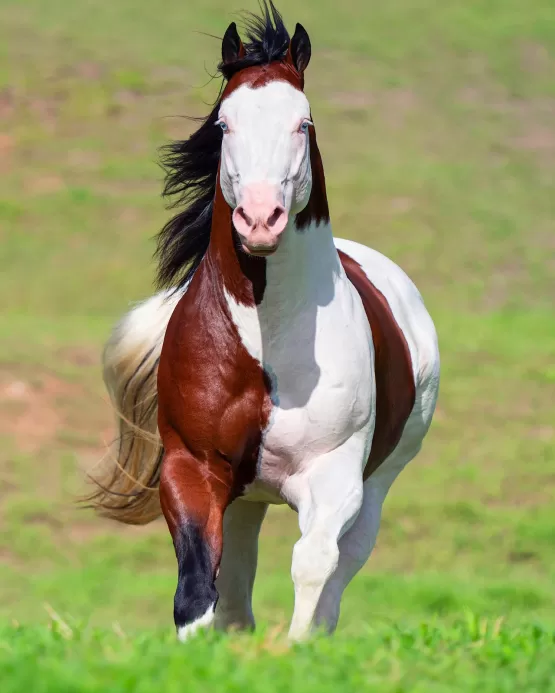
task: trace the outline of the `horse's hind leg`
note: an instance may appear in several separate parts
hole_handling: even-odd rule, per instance
[[[254,629],[255,622],[252,610],[252,594],[258,558],[258,537],[267,508],[267,503],[245,501],[238,499],[227,508],[224,518],[224,548],[216,585],[219,595],[219,599],[216,610],[215,627],[224,630],[232,628],[247,629]]]
[[[346,587],[368,560],[374,548],[379,529],[383,502],[394,480],[406,465],[416,454],[418,450],[408,452],[395,452],[364,483],[364,497],[360,511],[353,525],[339,541],[339,561],[335,571],[323,590],[315,615],[315,624],[331,632],[336,628],[339,616],[341,599]]]
[[[314,627],[317,607],[327,582],[331,579],[337,568],[340,554],[338,541],[353,523],[360,509],[363,498],[362,474],[365,458],[365,441],[361,436],[351,438],[339,448],[313,460],[310,466],[287,480],[282,490],[283,496],[298,509],[301,537],[294,547],[292,565],[292,576],[295,588],[295,605],[289,636],[293,640],[305,639]]]

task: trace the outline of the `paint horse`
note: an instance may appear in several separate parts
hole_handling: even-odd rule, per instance
[[[258,535],[269,503],[286,504],[298,512],[301,537],[294,547],[291,567],[296,599],[289,637],[300,641],[317,628],[335,629],[345,588],[367,560],[376,542],[383,502],[394,479],[421,448],[435,408],[440,377],[436,332],[417,288],[396,264],[368,247],[332,236],[323,168],[309,105],[302,86],[311,51],[308,33],[298,24],[291,40],[274,5],[265,5],[265,15],[251,20],[244,45],[233,22],[223,36],[221,69],[226,85],[212,113],[189,139],[166,148],[166,195],[178,195],[182,207],[158,237],[159,281],[168,288],[133,309],[116,327],[104,353],[105,380],[121,419],[116,463],[99,482],[93,501],[101,513],[124,522],[142,524],[163,513],[172,536],[179,570],[173,613],[179,639],[184,640],[202,626],[254,628],[251,598],[256,569]]]

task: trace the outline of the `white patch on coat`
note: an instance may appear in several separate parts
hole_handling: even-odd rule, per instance
[[[195,635],[200,630],[209,628],[212,624],[214,620],[215,610],[215,605],[211,605],[204,615],[187,625],[178,627],[177,632],[177,637],[180,642],[184,642]]]
[[[284,81],[273,81],[261,87],[255,88],[243,84],[221,103],[219,118],[226,123],[228,130],[224,135],[221,154],[220,183],[224,197],[232,209],[241,203],[241,192],[244,186],[262,182],[279,187],[283,198],[280,202],[289,213],[296,213],[304,207],[310,195],[312,182],[309,153],[308,134],[301,127],[302,123],[310,118],[310,107],[305,94]]]

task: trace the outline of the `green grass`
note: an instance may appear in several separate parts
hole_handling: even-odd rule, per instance
[[[400,477],[387,500],[376,553],[346,592],[337,639],[284,653],[270,632],[286,628],[292,610],[291,549],[298,534],[295,515],[285,508],[271,511],[263,531],[254,607],[263,634],[254,638],[208,639],[182,649],[171,644],[171,607],[176,565],[164,523],[141,529],[117,527],[74,508],[73,500],[84,484],[82,469],[95,463],[111,433],[111,418],[99,373],[99,353],[113,322],[130,303],[152,293],[152,238],[165,220],[156,148],[172,137],[187,137],[192,123],[176,115],[203,115],[217,88],[207,75],[219,58],[219,43],[196,31],[220,35],[241,5],[254,10],[254,1],[201,0],[131,1],[0,0],[0,602],[0,620],[24,624],[0,635],[2,693],[6,690],[99,690],[114,672],[121,690],[219,687],[224,670],[238,688],[280,690],[290,684],[305,690],[367,685],[381,691],[549,690],[553,661],[548,644],[555,621],[555,397],[555,227],[555,5],[549,0],[379,2],[316,0],[279,2],[289,26],[300,20],[310,31],[314,54],[305,79],[325,166],[334,232],[377,248],[397,261],[419,286],[438,328],[443,366],[439,409],[422,452]],[[469,625],[456,625],[467,610],[505,626],[482,643]],[[47,632],[47,603],[72,624],[72,639]],[[109,634],[113,621],[130,635],[128,639]]]
[[[9,683],[4,693],[17,693],[21,691],[70,693],[102,690],[148,692],[153,690],[174,691],[216,691],[289,692],[376,691],[387,693],[441,693],[454,690],[508,693],[519,689],[531,693],[549,693],[555,690],[555,631],[538,625],[512,629],[501,622],[479,619],[469,613],[465,619],[451,625],[423,624],[415,627],[385,626],[364,629],[356,636],[317,640],[306,645],[289,647],[277,631],[230,638],[207,635],[182,646],[165,632],[129,636],[116,624],[109,630],[73,627],[56,617],[50,628],[17,626],[0,630],[0,675]]]

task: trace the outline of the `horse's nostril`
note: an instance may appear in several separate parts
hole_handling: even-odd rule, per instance
[[[237,213],[243,220],[247,225],[248,227],[252,227],[254,224],[253,220],[249,217],[242,206],[241,206],[236,209]]]
[[[275,225],[282,215],[284,210],[280,207],[276,207],[271,215],[268,219],[267,221],[267,225],[270,229],[271,228]]]

